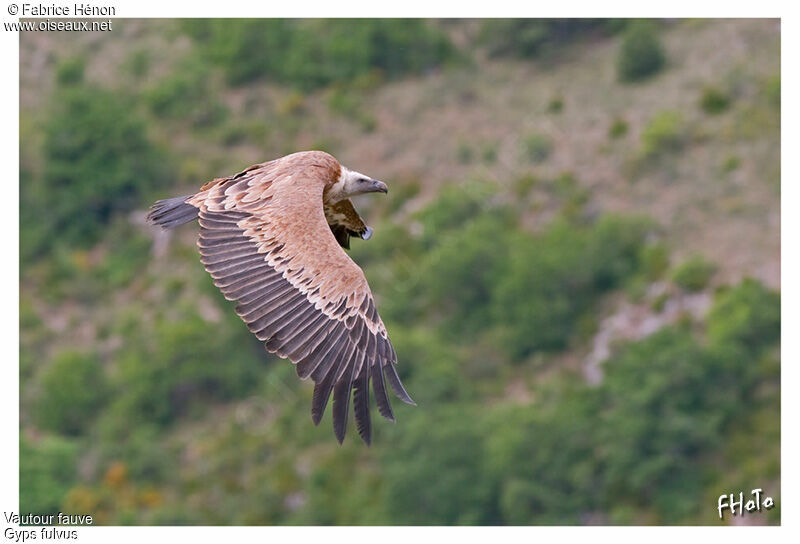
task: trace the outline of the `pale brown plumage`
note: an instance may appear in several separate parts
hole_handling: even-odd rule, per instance
[[[269,351],[294,361],[299,377],[311,377],[315,383],[311,418],[318,425],[332,391],[334,432],[340,443],[344,438],[350,394],[353,387],[355,417],[359,434],[367,444],[371,439],[368,387],[371,379],[380,414],[393,421],[393,415],[384,384],[384,375],[399,398],[413,405],[395,370],[397,359],[363,273],[343,250],[352,235],[367,238],[371,233],[346,197],[357,187],[367,187],[363,192],[386,191],[385,185],[345,169],[330,155],[321,151],[302,152],[253,166],[233,176],[214,180],[204,185],[196,195],[156,202],[147,219],[168,229],[198,217],[201,228],[198,244],[203,264],[227,299],[239,302],[235,310]]]

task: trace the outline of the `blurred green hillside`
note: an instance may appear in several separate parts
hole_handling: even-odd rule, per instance
[[[717,524],[717,496],[762,487],[778,506],[765,514],[733,519],[733,523],[780,524],[780,28],[778,20],[570,20],[335,20],[120,20],[111,33],[25,33],[21,34],[20,511],[91,513],[99,524],[509,524]],[[344,164],[390,183],[390,195],[360,197],[355,203],[376,233],[369,242],[354,240],[351,255],[364,269],[399,357],[398,371],[418,406],[395,405],[397,424],[376,420],[372,448],[362,445],[352,426],[343,447],[334,440],[329,415],[315,428],[310,419],[311,384],[298,380],[292,365],[265,353],[211,282],[196,254],[196,226],[165,233],[145,225],[144,216],[152,200],[194,192],[203,182],[303,148],[329,150]]]

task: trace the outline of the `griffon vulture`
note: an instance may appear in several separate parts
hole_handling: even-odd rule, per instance
[[[332,391],[334,433],[341,444],[345,435],[351,389],[358,432],[364,441],[370,444],[369,385],[371,380],[380,415],[395,421],[384,383],[384,375],[395,393],[404,403],[415,404],[404,389],[395,368],[397,359],[363,273],[342,248],[348,248],[351,235],[367,240],[372,234],[348,198],[369,192],[388,192],[387,184],[343,167],[334,157],[320,150],[297,153],[250,167],[235,175],[207,182],[196,194],[158,201],[152,207],[147,221],[168,229],[198,218],[200,226],[198,245],[203,265],[227,299],[237,301],[236,312],[269,351],[292,361],[301,379],[311,377],[315,383],[312,406],[312,422],[319,424]]]

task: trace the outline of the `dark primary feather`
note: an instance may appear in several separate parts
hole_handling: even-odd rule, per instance
[[[355,419],[358,432],[366,444],[371,444],[371,426],[369,410],[369,389],[370,371],[367,364],[362,365],[354,384],[354,391],[353,398]],[[363,352],[359,352],[359,362],[364,363]]]
[[[416,403],[411,398],[405,390],[393,364],[390,363],[385,365],[385,375],[390,384],[391,387],[396,395],[404,402],[411,405],[416,406]]]
[[[353,382],[353,376],[355,372],[355,361],[351,358],[346,364],[342,378],[335,383],[333,395],[334,397],[333,412],[334,434],[341,445],[345,436],[347,421],[347,417]]]
[[[394,417],[388,395],[385,388],[383,372],[379,364],[371,364],[369,371],[372,376],[373,389],[374,389],[376,400],[380,414],[391,421],[394,421]]]

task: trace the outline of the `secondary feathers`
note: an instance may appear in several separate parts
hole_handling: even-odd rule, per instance
[[[387,192],[385,184],[342,167],[331,155],[318,151],[297,153],[251,167],[231,177],[216,179],[204,185],[197,194],[156,202],[147,219],[167,229],[199,217],[200,233],[198,244],[204,266],[227,299],[237,301],[236,312],[269,351],[292,361],[300,378],[311,377],[315,384],[312,405],[312,420],[318,425],[332,393],[334,433],[341,444],[345,435],[351,391],[354,387],[354,409],[358,433],[368,445],[372,439],[369,412],[369,384],[371,380],[380,414],[393,421],[393,414],[384,383],[384,376],[398,398],[413,405],[395,370],[397,359],[363,273],[341,248],[348,248],[351,235],[368,239],[372,232],[358,215],[348,197],[368,192]]]

